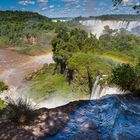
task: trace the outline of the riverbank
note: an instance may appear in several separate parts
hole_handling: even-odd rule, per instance
[[[52,56],[53,55],[52,52],[48,52],[44,54],[39,54],[36,56],[32,56],[21,54],[16,51],[12,49],[1,48],[0,51],[0,81],[2,81],[6,83],[9,87],[9,89],[8,90],[1,93],[0,98],[4,100],[6,97],[10,97],[15,99],[15,97],[20,96],[25,96],[23,95],[26,85],[27,87],[30,82],[28,82],[25,78],[25,76],[30,73],[34,72],[42,68],[44,64],[47,64],[54,63]]]
[[[51,52],[50,52],[36,56],[30,56],[22,54],[19,53],[10,49],[0,49],[0,58],[1,56],[0,63],[0,72],[1,70],[0,76],[0,80],[4,81],[4,82],[10,86],[20,86],[24,84],[22,83],[25,83],[24,79],[26,74],[28,74],[38,70],[46,63],[48,64],[53,63],[52,54]]]

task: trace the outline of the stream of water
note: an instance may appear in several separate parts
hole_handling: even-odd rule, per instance
[[[107,95],[111,95],[116,94],[114,95],[119,94],[123,94],[125,93],[118,88],[116,87],[108,87],[110,86],[106,83],[102,85],[100,85],[100,79],[101,81],[104,76],[97,76],[95,81],[93,87],[91,95],[91,100],[96,99],[101,99],[99,98],[103,97]]]

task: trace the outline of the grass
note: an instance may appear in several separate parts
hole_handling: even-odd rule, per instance
[[[25,99],[23,98],[18,98],[18,100],[16,100],[10,99],[6,108],[5,109],[5,114],[7,119],[15,123],[22,124],[30,122],[33,119],[34,115],[34,108],[31,103],[31,101],[26,98]]]
[[[67,92],[70,91],[68,84],[66,83],[62,75],[55,75],[47,74],[49,75],[44,74],[40,74],[42,75],[38,75],[34,80],[34,83],[31,88],[32,91],[35,91],[34,94],[35,99],[46,97],[50,96],[48,95],[51,94],[57,91],[63,92]]]
[[[2,100],[0,100],[0,110],[4,109],[6,106]]]
[[[37,72],[29,76],[29,74],[26,79],[30,79],[32,82],[31,86],[29,86],[27,90],[30,91],[27,93],[30,93],[34,100],[43,100],[49,98],[51,96],[58,96],[59,98],[67,100],[67,99],[71,100],[83,98],[88,98],[88,95],[83,93],[83,94],[79,92],[73,92],[71,87],[69,85],[67,81],[66,81],[64,76],[60,74],[57,74],[53,75],[52,72],[53,74],[54,65],[53,65],[49,67],[46,65],[45,64],[44,68]]]
[[[28,46],[24,47],[17,47],[15,48],[17,52],[18,51],[20,53],[28,55],[35,55],[47,52],[47,49],[42,47],[36,46]]]
[[[27,79],[32,81],[32,83],[27,89],[30,94],[34,100],[37,100],[46,99],[52,96],[58,96],[63,99],[75,100],[78,99],[89,99],[90,95],[88,91],[87,71],[84,66],[88,63],[90,67],[90,71],[94,80],[95,80],[97,75],[97,71],[101,72],[99,73],[107,74],[111,71],[111,67],[108,61],[104,60],[100,57],[94,56],[94,55],[90,53],[90,54],[77,53],[70,61],[69,66],[79,68],[75,72],[74,78],[70,86],[66,80],[66,79],[65,75],[59,74],[53,74],[55,65],[52,65],[48,67],[48,65],[44,65],[44,66],[42,69],[35,73],[30,74],[32,75],[27,75],[26,78]],[[76,60],[78,59],[79,61]]]

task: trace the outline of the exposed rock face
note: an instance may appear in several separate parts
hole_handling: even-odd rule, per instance
[[[64,106],[53,109],[47,109],[43,108],[35,111],[36,115],[34,121],[27,125],[17,126],[11,123],[0,123],[0,140],[39,140],[43,139],[48,140],[139,140],[140,138],[140,99],[128,95],[126,96],[121,96],[113,95],[115,96],[106,97],[100,100],[84,101],[74,102]]]
[[[69,105],[53,109],[48,110],[50,109],[43,108],[35,111],[35,117],[33,121],[26,125],[19,125],[14,123],[8,122],[0,122],[0,140],[40,140],[44,139],[44,137],[48,135],[52,135],[56,133],[62,129],[66,124],[69,120],[70,114],[75,111],[78,106],[79,106],[80,102],[73,102],[75,103],[70,103]]]
[[[22,41],[26,41],[24,42],[34,45],[37,43],[36,40],[37,39],[33,36],[29,35],[24,35],[22,39],[24,40]]]
[[[140,138],[140,99],[129,97],[131,96],[127,97],[111,96],[113,97],[107,97],[103,99],[96,101],[91,101],[84,103],[81,107],[77,109],[75,113],[74,113],[70,116],[70,120],[63,130],[56,134],[55,136],[51,137],[47,137],[46,140],[98,140],[96,139],[105,140],[139,140]]]

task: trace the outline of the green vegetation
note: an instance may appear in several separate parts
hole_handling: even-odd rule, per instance
[[[140,9],[140,3],[136,2],[138,1],[133,1],[133,3],[131,3],[131,7],[135,10],[136,10],[136,11],[139,15]],[[122,4],[124,2],[126,2],[122,0],[112,0],[113,4],[114,8],[115,7]],[[126,1],[127,2],[129,3],[131,1]]]
[[[139,56],[140,50],[140,37],[129,33],[126,31],[122,29],[119,33],[115,30],[109,29],[108,25],[107,27],[106,25],[104,32],[104,33],[101,37],[100,35],[100,40],[104,48],[103,52],[108,56],[110,56],[108,55],[116,57],[122,60],[122,62],[132,63],[136,61]]]
[[[4,113],[6,117],[6,119],[15,123],[22,124],[30,122],[34,117],[34,108],[31,103],[28,99],[19,98],[19,99],[15,101],[11,99],[10,100],[6,108],[5,109]]]
[[[97,16],[83,17],[76,17],[73,21],[87,20],[94,19],[105,20],[109,20],[124,21],[139,21],[140,19],[140,15],[134,14],[136,15],[132,15],[128,14],[130,15],[125,14],[117,15],[109,14],[111,15],[105,15]]]
[[[32,94],[34,94],[34,98],[37,99],[40,97],[41,98],[45,97],[47,98],[51,92],[52,93],[53,93],[60,90],[63,91],[65,91],[65,89],[69,89],[68,85],[66,84],[64,79],[62,75],[52,75],[54,66],[52,65],[48,67],[48,65],[44,65],[44,67],[39,71],[35,73],[31,73],[33,74],[27,76],[26,79],[28,80],[32,79],[30,80],[34,81],[34,83],[31,88],[33,89],[31,90],[36,91]],[[39,91],[39,95],[38,93]]]
[[[0,81],[0,92],[1,92],[8,89],[8,86],[4,83]]]
[[[23,41],[27,39],[27,41],[29,40],[33,40],[33,38],[35,38],[41,33],[45,32],[45,33],[49,32],[54,29],[54,25],[49,18],[45,17],[42,16],[37,13],[28,12],[10,11],[5,11],[7,12],[0,11],[0,41],[3,42],[8,45],[12,43],[14,45],[26,45],[26,43],[31,43],[32,45],[32,42],[29,42]]]
[[[134,66],[132,66],[128,64],[123,64],[119,65],[114,68],[113,67],[111,78],[111,83],[117,85],[123,90],[127,91],[128,90],[132,92],[133,93],[138,93],[139,95],[140,91],[140,62],[139,62]]]
[[[115,67],[117,64],[124,63],[134,66],[139,57],[140,51],[140,37],[129,33],[123,30],[119,31],[110,29],[108,26],[106,26],[103,35],[98,39],[93,35],[88,36],[88,34],[84,30],[78,29],[71,29],[64,27],[57,31],[57,35],[53,38],[52,42],[53,50],[55,65],[48,66],[44,66],[44,68],[28,77],[27,79],[32,80],[33,84],[32,85],[32,91],[38,91],[34,94],[36,98],[42,97],[48,97],[53,94],[57,93],[63,95],[64,92],[67,95],[76,93],[79,98],[79,93],[80,95],[88,98],[92,90],[93,84],[95,80],[98,75],[111,75],[111,69]]]
[[[4,83],[0,81],[0,92],[1,92],[8,89],[8,86]],[[2,100],[0,98],[0,111],[6,107],[6,106]]]
[[[0,11],[0,47],[13,47],[18,51],[22,53],[29,54],[33,55],[39,52],[43,52],[47,50],[51,50],[51,46],[50,44],[51,40],[55,35],[55,33],[59,28],[63,26],[64,27],[69,25],[70,27],[70,22],[68,25],[64,23],[58,22],[59,23],[52,22],[52,20],[44,16],[40,15],[37,13],[30,12],[12,11]]]
[[[58,21],[57,23],[53,22],[48,18],[35,13],[28,12],[8,11],[5,12],[0,12],[1,15],[0,20],[0,46],[12,45],[19,51],[25,54],[35,54],[38,50],[42,52],[46,50],[51,49],[51,44],[54,57],[55,65],[48,66],[46,65],[40,70],[26,77],[27,79],[32,81],[32,85],[30,89],[32,92],[35,99],[42,98],[48,98],[50,95],[59,93],[64,97],[68,96],[69,94],[79,97],[79,95],[84,96],[88,96],[92,89],[93,84],[97,76],[104,74],[111,75],[111,70],[116,64],[123,63],[128,63],[132,68],[139,57],[140,51],[140,37],[129,33],[122,29],[120,32],[111,29],[107,26],[105,27],[103,35],[102,34],[98,40],[94,35],[90,35],[82,29],[74,28],[78,26],[76,19],[65,23]],[[116,16],[112,15],[111,18],[118,18],[122,19],[124,16]],[[99,18],[108,18],[108,16],[103,16]],[[125,16],[126,19],[128,20],[131,17]],[[74,94],[77,93],[77,95]]]
[[[46,50],[51,49],[50,44],[49,44],[53,36],[53,30],[57,27],[55,23],[52,22],[49,18],[42,16],[37,13],[28,12],[12,11],[0,11],[0,47],[13,47],[18,51],[22,53],[29,54],[34,54],[37,52],[42,52]]]
[[[72,99],[70,100],[79,99],[84,99],[88,97],[90,95],[86,94],[81,94],[80,92],[75,93],[69,85],[65,78],[62,74],[54,74],[54,72],[55,64],[51,64],[50,66],[46,65],[40,70],[31,74],[26,76],[26,79],[32,81],[32,85],[28,88],[30,94],[34,99],[35,100],[43,100],[49,98],[47,97],[52,97],[52,96],[61,98],[63,100],[64,98],[66,102],[66,99]]]
[[[0,111],[6,107],[6,106],[3,101],[0,100]]]

